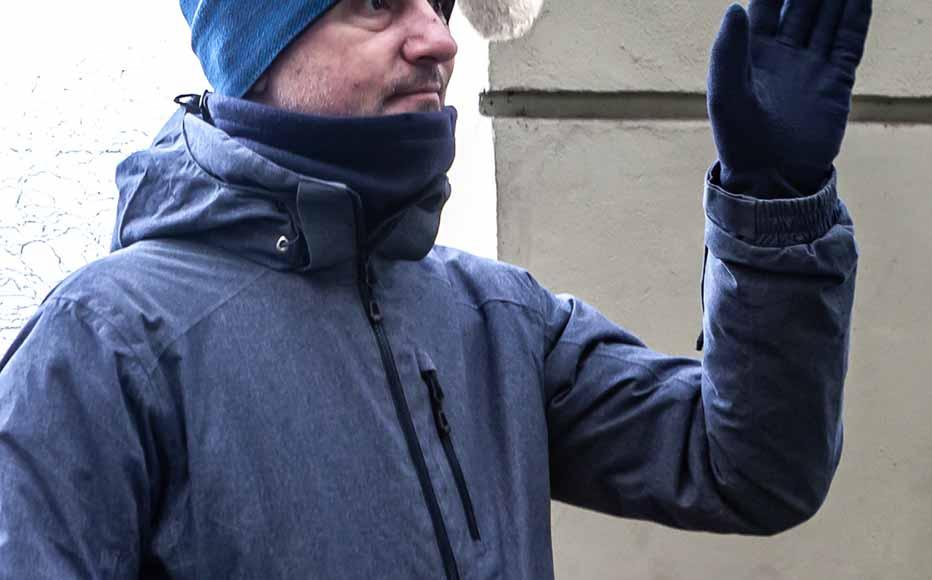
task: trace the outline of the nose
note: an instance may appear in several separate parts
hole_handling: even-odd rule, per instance
[[[404,58],[413,64],[421,64],[425,62],[438,63],[443,63],[453,60],[457,52],[458,47],[441,15],[435,11],[432,0],[415,0],[408,12],[409,18],[410,33],[405,42],[402,49]]]

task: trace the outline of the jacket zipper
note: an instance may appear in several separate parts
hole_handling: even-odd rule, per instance
[[[473,504],[470,496],[465,478],[452,441],[452,428],[443,408],[444,393],[439,382],[436,370],[423,370],[422,376],[429,389],[435,424],[457,487],[473,541],[480,541],[481,539]]]
[[[384,369],[388,378],[390,389],[396,412],[404,434],[408,449],[414,463],[423,495],[427,505],[448,580],[459,580],[460,577],[451,543],[443,519],[438,501],[430,479],[424,455],[417,438],[412,418],[404,396],[401,380],[384,326],[381,308],[374,295],[374,279],[371,265],[367,256],[362,256],[359,262],[359,292],[371,327],[378,343]]]

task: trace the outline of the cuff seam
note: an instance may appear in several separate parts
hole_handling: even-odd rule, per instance
[[[815,194],[805,197],[786,199],[761,199],[730,192],[715,183],[714,176],[719,167],[717,163],[707,172],[704,205],[707,218],[724,230],[741,240],[761,246],[782,246],[809,243],[823,236],[837,221],[840,214],[836,185],[836,172],[834,168],[826,185]]]

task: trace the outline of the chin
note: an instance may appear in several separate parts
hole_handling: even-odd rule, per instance
[[[437,93],[421,93],[420,94],[406,95],[392,98],[385,102],[382,109],[383,113],[387,115],[394,114],[413,113],[420,112],[438,112],[442,110],[444,105],[443,100]]]
[[[414,109],[407,112],[438,112],[442,110],[444,106],[429,103],[425,103],[415,107]]]

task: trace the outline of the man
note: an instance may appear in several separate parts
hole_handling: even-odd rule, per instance
[[[183,104],[148,149],[129,157],[117,170],[120,199],[111,255],[80,270],[51,292],[0,364],[0,578],[448,578],[551,579],[550,498],[600,511],[692,530],[765,535],[787,530],[811,517],[825,499],[842,447],[841,407],[857,256],[850,217],[836,194],[833,161],[839,150],[870,17],[869,0],[757,0],[729,8],[711,56],[708,100],[719,158],[706,179],[705,359],[699,361],[657,354],[581,300],[552,294],[519,269],[434,245],[453,152],[454,110],[442,106],[457,47],[446,26],[452,4],[415,0],[253,3],[247,1],[182,0],[194,47],[216,92]]]

